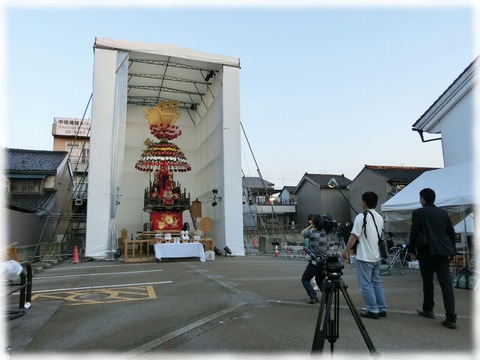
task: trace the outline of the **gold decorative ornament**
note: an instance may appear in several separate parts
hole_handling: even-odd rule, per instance
[[[179,100],[172,100],[168,101],[164,101],[160,102],[155,106],[149,109],[143,108],[146,117],[150,125],[155,125],[161,127],[171,126],[177,121],[181,114],[178,110],[179,104]]]

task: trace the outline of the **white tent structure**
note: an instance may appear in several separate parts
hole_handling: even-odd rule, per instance
[[[397,230],[409,231],[411,223],[411,217],[412,211],[420,207],[419,198],[419,192],[425,188],[430,188],[434,190],[436,194],[435,206],[443,208],[447,210],[455,227],[461,235],[461,244],[469,260],[469,252],[466,239],[469,214],[472,214],[477,203],[474,186],[474,163],[467,163],[448,167],[442,169],[425,172],[396,195],[381,206],[381,210],[384,214],[386,223],[395,223]]]
[[[176,46],[122,41],[113,39],[97,38],[94,45],[94,63],[89,166],[87,227],[85,256],[97,259],[113,259],[121,229],[126,229],[134,238],[149,220],[149,214],[144,211],[144,191],[149,183],[151,174],[138,171],[133,167],[143,152],[145,138],[152,138],[143,108],[154,106],[162,100],[179,100],[181,116],[176,124],[184,133],[174,142],[182,149],[192,169],[191,173],[175,173],[175,179],[190,193],[190,199],[197,199],[202,202],[202,216],[212,218],[212,229],[208,232],[218,247],[228,246],[235,255],[244,255],[242,213],[241,154],[239,75],[240,63],[238,58],[210,54]],[[218,206],[211,206],[212,189],[218,190]],[[191,221],[187,210],[184,214],[185,221]]]
[[[465,221],[462,221],[455,225],[454,228],[456,233],[463,233],[471,235],[474,234],[476,226],[476,220],[473,213],[470,213],[465,219]]]
[[[436,194],[436,198],[435,205],[446,209],[450,214],[454,223],[457,223],[469,213],[473,211],[476,203],[476,199],[474,185],[474,163],[468,163],[447,167],[442,169],[425,172],[388,201],[381,205],[381,210],[385,216],[385,220],[389,222],[398,222],[411,220],[411,215],[412,211],[420,207],[419,198],[419,192],[425,188],[430,188],[434,190]]]

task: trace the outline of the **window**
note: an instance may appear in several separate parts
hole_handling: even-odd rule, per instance
[[[407,185],[403,184],[398,184],[395,183],[391,184],[387,184],[387,192],[391,195],[393,196],[394,195],[401,191]]]
[[[23,194],[28,195],[35,194],[35,195],[43,193],[43,179],[10,179],[10,193],[13,195]]]
[[[89,154],[89,143],[87,142],[76,142],[70,141],[66,143],[66,149],[70,154],[70,159],[71,163],[75,165],[78,164],[85,164],[88,162]]]

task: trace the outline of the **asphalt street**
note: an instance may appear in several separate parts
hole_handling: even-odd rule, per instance
[[[108,358],[191,357],[279,357],[310,358],[320,305],[306,305],[307,295],[299,280],[307,261],[273,258],[267,254],[239,257],[217,257],[214,261],[201,262],[187,259],[163,261],[159,263],[124,263],[120,261],[81,262],[76,264],[66,261],[34,274],[32,305],[23,316],[6,322],[6,355],[14,358],[56,356],[90,357],[94,354]],[[427,319],[417,315],[416,309],[421,307],[422,297],[421,277],[418,270],[406,269],[403,274],[394,268],[390,276],[382,276],[389,309],[386,317],[378,320],[362,318],[363,326],[374,348],[372,353],[341,292],[339,296],[338,340],[324,343],[323,353],[340,357],[368,358],[379,355],[383,358],[400,355],[440,357],[454,354],[473,359],[478,355],[476,345],[478,337],[475,327],[474,296],[478,291],[455,289],[458,329],[448,329],[440,324],[444,317],[443,303],[439,286],[435,287],[436,319]],[[364,305],[357,285],[354,265],[346,264],[341,278],[347,287],[347,295],[359,311]],[[11,310],[18,305],[18,294],[8,297],[8,306]]]

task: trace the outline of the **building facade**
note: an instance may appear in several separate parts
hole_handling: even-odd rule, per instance
[[[68,159],[73,175],[73,187],[72,196],[68,205],[68,214],[60,226],[64,235],[63,241],[67,242],[69,251],[73,251],[74,245],[83,250],[85,248],[86,228],[88,185],[88,170],[90,154],[90,130],[91,124],[89,119],[72,118],[62,117],[55,117],[52,127],[53,147],[54,151],[64,151],[68,153]]]
[[[305,173],[296,188],[294,193],[297,197],[297,202],[296,223],[305,226],[307,223],[307,216],[311,214],[328,215],[336,221],[343,224],[351,222],[352,218],[349,211],[349,190],[347,188],[351,181],[342,174],[315,174]],[[334,178],[338,186],[333,187],[329,186]]]
[[[72,174],[68,161],[68,153],[64,151],[29,150],[4,148],[2,152],[5,197],[5,221],[7,233],[3,235],[7,244],[14,243],[19,247],[32,245],[36,246],[44,242],[51,242],[56,241],[59,234],[59,220],[66,209],[72,193]]]

